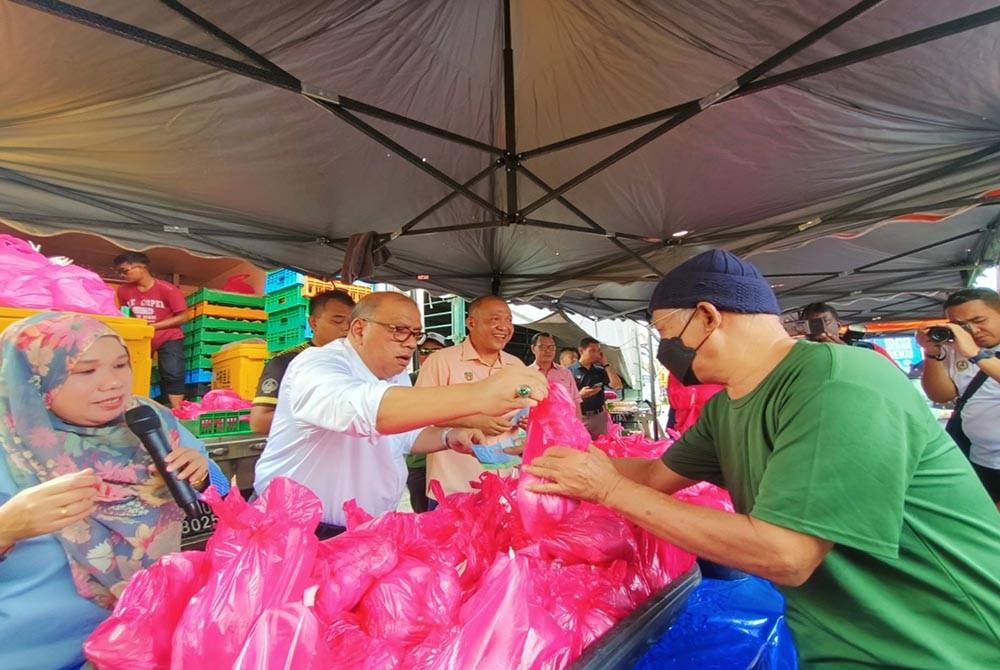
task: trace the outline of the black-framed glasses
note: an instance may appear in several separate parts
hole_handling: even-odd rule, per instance
[[[403,326],[391,324],[371,319],[363,319],[363,320],[383,326],[389,330],[394,341],[402,343],[408,341],[411,337],[414,338],[417,346],[423,345],[427,338],[427,334],[418,329],[413,329],[407,326]]]
[[[441,348],[424,348],[422,347],[418,349],[418,353],[422,355],[427,356],[437,351]]]
[[[550,351],[554,352],[556,350],[556,346],[554,345],[546,345],[536,344],[535,346],[541,351]]]

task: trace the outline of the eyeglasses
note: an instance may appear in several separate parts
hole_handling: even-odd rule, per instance
[[[371,319],[363,319],[363,320],[383,326],[389,330],[394,341],[402,343],[408,341],[412,336],[418,346],[422,345],[427,339],[427,334],[418,329],[413,329],[407,326],[403,326],[395,325]]]
[[[437,351],[441,348],[426,348],[422,347],[418,349],[418,354],[426,356],[431,354]]]
[[[556,347],[555,345],[534,345],[541,351],[555,351]]]
[[[136,269],[140,265],[132,265],[128,266],[124,266],[116,268],[116,271],[119,276],[124,276],[128,274],[131,270]]]

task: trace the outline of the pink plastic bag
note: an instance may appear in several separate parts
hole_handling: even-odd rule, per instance
[[[460,626],[437,631],[412,650],[402,666],[408,670],[465,670],[471,668],[555,668],[563,666],[566,635],[541,608],[531,605],[532,583],[528,557],[500,555],[483,578],[478,588],[460,608]]]
[[[205,411],[200,404],[186,400],[181,400],[181,406],[177,408],[172,408],[172,412],[176,418],[187,420],[196,418]]]
[[[0,305],[3,306],[121,316],[115,304],[114,292],[96,273],[72,264],[66,265],[54,263],[40,253],[34,250],[27,241],[8,235],[0,235]]]
[[[409,556],[403,556],[393,571],[378,580],[367,592],[361,600],[356,610],[360,624],[373,637],[394,642],[404,647],[410,647],[423,641],[435,628],[452,625],[456,622],[461,598],[461,589],[457,573],[454,567],[425,562]]]
[[[312,609],[301,603],[291,603],[264,611],[257,620],[235,662],[232,670],[326,670],[338,666],[324,639],[324,630]]]
[[[549,533],[538,541],[541,555],[546,558],[559,560],[566,564],[582,563],[607,564],[617,560],[630,560],[637,552],[636,541],[632,531],[632,524],[616,513],[604,507],[585,502],[563,518],[563,523],[552,528]]]
[[[212,574],[204,588],[196,594],[184,612],[174,634],[171,667],[175,670],[190,668],[231,668],[259,615],[267,609],[301,600],[313,569],[318,542],[314,532],[322,512],[321,502],[309,489],[287,478],[280,477],[273,480],[253,505],[246,505],[234,491],[223,501],[211,489],[205,496],[219,520],[216,531],[206,548],[212,564]]]
[[[206,583],[208,566],[203,552],[183,552],[166,555],[147,569],[134,575],[115,606],[114,612],[93,631],[84,644],[85,656],[103,670],[164,670],[170,667],[170,660],[173,632],[191,598]]]
[[[399,667],[405,655],[405,651],[398,644],[374,638],[364,631],[354,614],[346,613],[331,624],[325,632],[325,640],[337,662],[330,668],[341,668],[355,670],[393,670]]]
[[[372,530],[362,529],[351,531],[320,543],[314,573],[314,577],[318,583],[315,607],[320,618],[329,623],[347,611],[352,610],[376,581],[394,569],[399,560],[398,550],[390,538]]]
[[[203,396],[200,404],[203,411],[227,411],[243,409],[250,407],[252,403],[240,397],[236,392],[229,389],[215,389],[208,392]]]
[[[558,383],[550,383],[548,397],[531,410],[522,460],[526,465],[551,446],[563,446],[585,451],[591,442],[588,432],[576,415],[575,404],[564,387]],[[520,514],[525,529],[531,537],[539,538],[580,504],[575,500],[561,496],[534,493],[528,490],[528,485],[541,480],[527,473],[521,473],[517,491]]]

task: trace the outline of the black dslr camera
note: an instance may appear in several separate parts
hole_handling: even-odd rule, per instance
[[[950,342],[954,341],[954,335],[950,328],[943,326],[933,326],[927,329],[927,335],[929,340],[936,343]]]

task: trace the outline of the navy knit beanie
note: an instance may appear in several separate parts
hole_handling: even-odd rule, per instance
[[[667,308],[692,308],[702,301],[710,303],[722,311],[753,314],[761,313],[781,314],[776,297],[770,285],[755,266],[724,250],[712,249],[691,258],[679,265],[663,276],[654,289],[649,304],[649,311]]]

